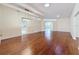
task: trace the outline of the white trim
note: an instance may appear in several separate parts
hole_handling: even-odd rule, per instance
[[[21,33],[15,36],[4,37],[4,36],[0,39],[3,40],[15,37],[22,36]],[[40,32],[42,31],[35,31],[33,32],[29,32],[26,34],[24,35],[31,34]]]
[[[19,5],[25,8],[30,10],[31,11],[35,13],[43,16],[43,13],[40,12],[28,5],[23,3],[20,3],[16,5]]]
[[[75,40],[76,40],[76,37],[71,37]]]
[[[52,30],[55,31],[64,32],[68,32],[71,33],[69,31],[65,31],[59,30]]]
[[[76,40],[76,37],[71,33],[70,33],[72,37],[73,40]]]
[[[4,3],[5,4],[1,4],[1,5],[9,7],[21,12],[28,13],[31,15],[34,15],[38,17],[44,17],[36,13],[32,13],[24,10],[25,9],[20,8],[17,6],[12,4]],[[29,6],[29,8],[30,8],[30,7]]]
[[[56,21],[56,19],[44,19],[44,21]]]

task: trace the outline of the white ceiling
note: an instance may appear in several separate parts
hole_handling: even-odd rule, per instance
[[[60,17],[58,18],[70,17],[72,13],[73,9],[75,5],[74,3],[52,3],[51,2],[50,7],[46,7],[48,8],[44,7],[44,3],[26,3],[26,5],[28,5],[33,8],[42,13],[43,13],[44,17],[48,19],[57,19],[58,14]]]

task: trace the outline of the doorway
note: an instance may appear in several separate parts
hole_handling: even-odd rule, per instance
[[[51,40],[51,36],[53,29],[53,22],[49,21],[45,21],[45,37],[49,40]]]

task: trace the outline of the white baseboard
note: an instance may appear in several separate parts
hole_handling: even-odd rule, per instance
[[[53,31],[64,32],[68,32],[70,31],[65,31],[53,30]]]
[[[76,40],[76,37],[71,37],[75,40]]]
[[[15,37],[21,36],[21,34],[17,34],[19,35],[13,36],[12,35],[7,37],[7,36],[2,38],[2,40],[10,38]],[[39,33],[37,32],[46,31],[44,30],[40,30],[42,31],[37,31],[26,33],[28,34]],[[76,37],[74,37],[71,35],[73,39],[76,39]],[[58,31],[61,32],[67,32],[65,31]]]
[[[76,40],[76,36],[71,33],[72,39],[75,40]]]
[[[16,35],[4,36],[0,39],[3,40],[15,37],[21,36],[21,32],[20,34]],[[26,34],[31,34],[39,32],[42,32],[40,31],[33,31],[35,32],[30,32]]]

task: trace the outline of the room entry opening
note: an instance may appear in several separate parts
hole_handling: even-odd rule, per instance
[[[51,36],[53,29],[53,22],[49,21],[45,21],[45,36],[49,42],[50,39],[51,41]]]
[[[22,18],[21,21],[21,33],[22,39],[23,41],[25,37],[26,39],[26,34],[28,33],[29,23],[30,25],[30,20],[26,18]]]

